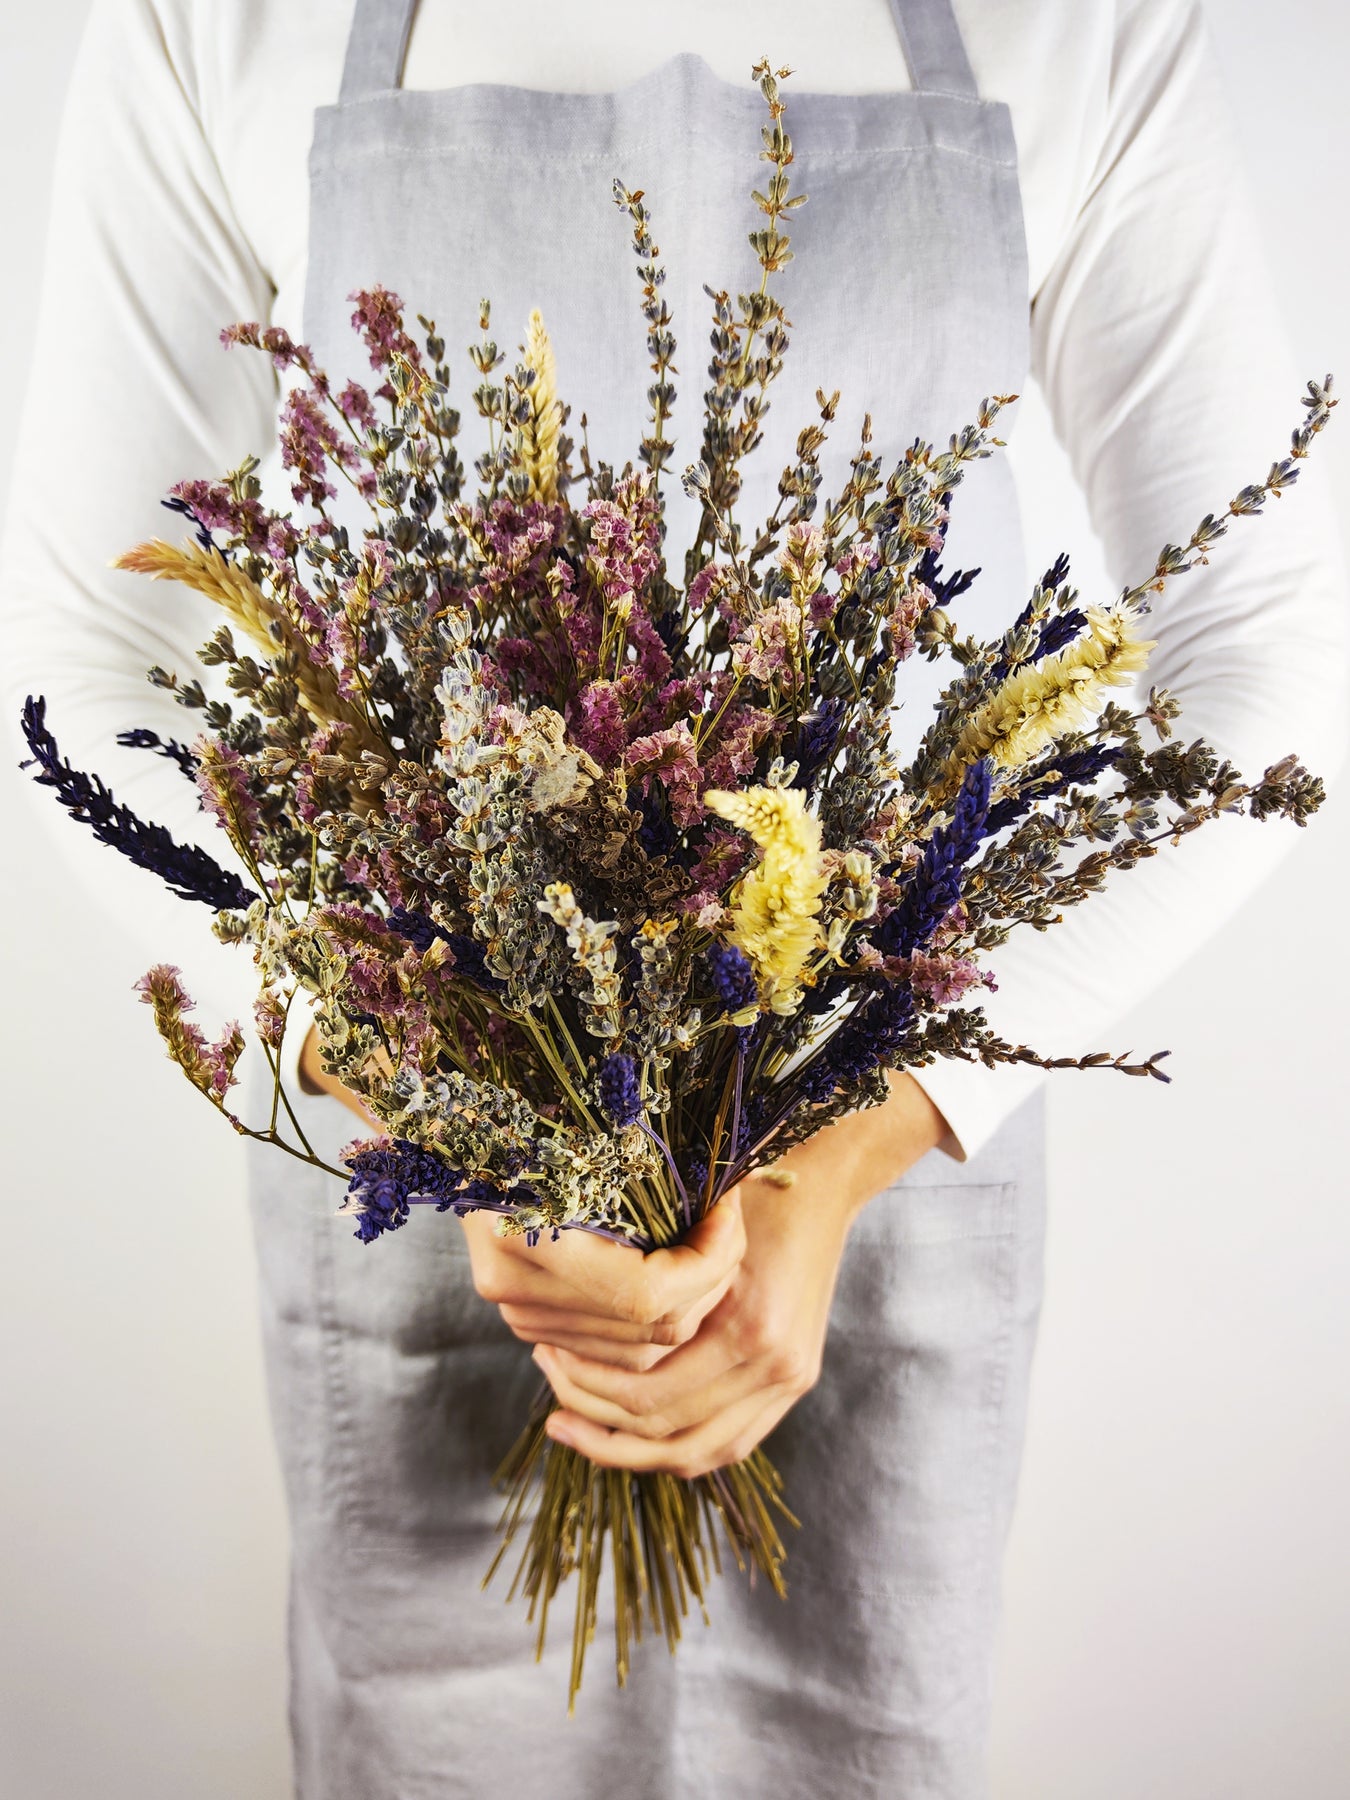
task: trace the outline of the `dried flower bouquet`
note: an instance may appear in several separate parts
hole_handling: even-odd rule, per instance
[[[789,331],[770,279],[789,260],[789,140],[777,72],[754,69],[767,105],[757,293],[713,292],[712,362],[699,454],[682,478],[702,513],[678,581],[662,553],[675,342],[643,195],[614,184],[632,228],[653,372],[639,461],[617,472],[568,440],[549,338],[536,312],[513,367],[492,340],[484,301],[472,399],[488,436],[469,493],[443,342],[425,317],[415,340],[396,295],[379,287],[351,297],[379,387],[333,389],[307,348],[278,328],[236,324],[222,334],[290,372],[280,447],[302,517],[265,507],[252,459],[221,480],[183,480],[167,503],[193,523],[196,540],[140,544],[120,564],[206,593],[224,614],[200,661],[223,674],[230,701],[157,668],[150,678],[201,720],[190,746],[137,730],[121,740],[176,759],[234,845],[248,882],[136,817],[60,756],[38,698],[24,712],[38,778],[104,840],[214,911],[217,936],[252,952],[261,982],[253,1023],[274,1077],[270,1120],[249,1126],[228,1105],[245,1036],[236,1024],[208,1043],[175,969],[158,965],[138,983],[174,1060],[238,1131],[318,1163],[278,1072],[284,1022],[300,989],[312,996],[325,1067],[360,1096],[385,1130],[345,1149],[346,1211],[366,1244],[404,1225],[413,1205],[497,1212],[505,1232],[604,1231],[641,1251],[675,1242],[737,1181],[843,1114],[884,1100],[887,1072],[950,1056],[1163,1075],[1160,1058],[1050,1057],[998,1038],[970,997],[992,979],[984,962],[1017,925],[1042,929],[1121,871],[1226,811],[1306,821],[1323,787],[1290,756],[1251,782],[1205,743],[1172,740],[1177,702],[1155,688],[1137,712],[1111,696],[1146,667],[1145,615],[1167,581],[1205,559],[1229,523],[1286,490],[1333,404],[1330,381],[1310,384],[1289,454],[1108,606],[1081,604],[1061,558],[995,642],[963,636],[953,616],[971,577],[940,568],[951,499],[969,465],[994,451],[1001,396],[940,449],[917,441],[884,472],[866,421],[843,491],[821,504],[819,455],[840,398],[823,392],[781,475],[774,513],[746,536],[736,518],[743,459],[757,447]],[[571,1697],[579,1687],[606,1547],[614,1562],[618,1678],[645,1623],[675,1644],[691,1598],[702,1606],[723,1531],[737,1561],[783,1588],[785,1497],[765,1451],[695,1478],[601,1470],[544,1433],[545,1393],[505,1465],[504,1543],[529,1526],[519,1575],[542,1643],[550,1600],[577,1573]],[[902,767],[892,751],[892,711],[903,662],[948,656],[956,666],[915,757]],[[331,517],[339,480],[363,496],[372,517],[359,543]]]

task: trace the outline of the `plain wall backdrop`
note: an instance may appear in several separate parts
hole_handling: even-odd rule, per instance
[[[1350,989],[1343,940],[1350,834],[1344,797],[1317,816],[1279,872],[1169,987],[1108,1034],[1113,1049],[1171,1047],[1173,1086],[1068,1072],[1051,1076],[1052,1177],[1047,1287],[1021,1496],[1007,1563],[994,1759],[996,1800],[1343,1800],[1350,1761],[1350,1306],[1350,1223],[1343,1151],[1350,1068]],[[96,892],[76,890],[50,866],[23,776],[1,774],[5,1227],[0,1283],[0,1796],[12,1800],[281,1800],[289,1793],[284,1650],[286,1527],[265,1408],[241,1151],[168,1063],[132,993],[137,957],[100,927]],[[1334,0],[1308,0],[1275,16],[1258,0],[1209,0],[1299,370],[1350,378],[1350,253],[1339,230],[1350,173],[1350,109],[1329,103],[1329,73],[1350,66],[1350,15]],[[2,1],[0,21],[0,498],[13,457],[13,412],[27,369],[48,177],[61,96],[87,0]],[[1013,449],[1024,484],[1030,566],[1068,549],[1087,597],[1115,597],[1035,393],[1029,394]],[[1350,514],[1350,417],[1339,417],[1317,447]]]

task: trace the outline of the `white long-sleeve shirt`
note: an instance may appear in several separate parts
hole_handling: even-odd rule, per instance
[[[34,355],[0,560],[4,709],[12,727],[24,694],[44,692],[60,747],[79,766],[98,769],[139,812],[233,860],[177,770],[153,754],[114,747],[117,732],[138,725],[190,737],[197,721],[143,678],[152,662],[187,675],[216,618],[196,596],[107,566],[130,543],[175,531],[158,503],[175,479],[216,474],[272,446],[278,381],[266,358],[219,348],[220,326],[240,318],[272,319],[300,336],[308,225],[306,164],[314,107],[336,99],[351,0],[95,0],[64,109]],[[956,11],[983,96],[1009,103],[1016,133],[1029,256],[1033,367],[1119,587],[1286,451],[1304,382],[1283,337],[1199,0],[957,0]],[[1159,641],[1147,676],[1181,698],[1184,736],[1203,735],[1252,776],[1290,749],[1328,778],[1341,770],[1346,732],[1346,583],[1325,474],[1313,457],[1292,495],[1232,531],[1206,567],[1178,579],[1156,605],[1148,629]],[[791,66],[799,89],[858,92],[911,86],[887,0],[576,0],[514,0],[510,10],[422,0],[410,43],[404,85],[434,89],[483,79],[557,90],[607,90],[641,76],[677,50],[698,50],[724,79],[742,81],[760,54]],[[1223,922],[1293,844],[1293,825],[1226,818],[1121,877],[1047,933],[1016,932],[993,960],[999,988],[986,1002],[992,1024],[1050,1056],[1111,1046],[1110,1026]],[[106,916],[120,919],[152,959],[182,962],[206,1025],[246,1013],[255,986],[248,953],[215,944],[205,907],[189,907],[82,835],[39,793],[52,838]],[[949,1120],[948,1154],[972,1156],[1045,1072],[944,1062],[917,1074]]]

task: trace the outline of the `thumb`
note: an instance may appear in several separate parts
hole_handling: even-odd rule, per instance
[[[680,1246],[728,1267],[739,1261],[744,1252],[746,1239],[742,1208],[742,1186],[738,1183],[717,1198],[682,1241]]]

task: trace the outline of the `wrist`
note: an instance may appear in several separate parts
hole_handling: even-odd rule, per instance
[[[888,1071],[889,1097],[883,1104],[843,1116],[785,1154],[772,1168],[778,1181],[789,1175],[811,1193],[811,1210],[823,1212],[838,1220],[846,1230],[871,1199],[894,1183],[929,1151],[939,1147],[949,1132],[945,1116],[917,1082],[905,1072]]]

